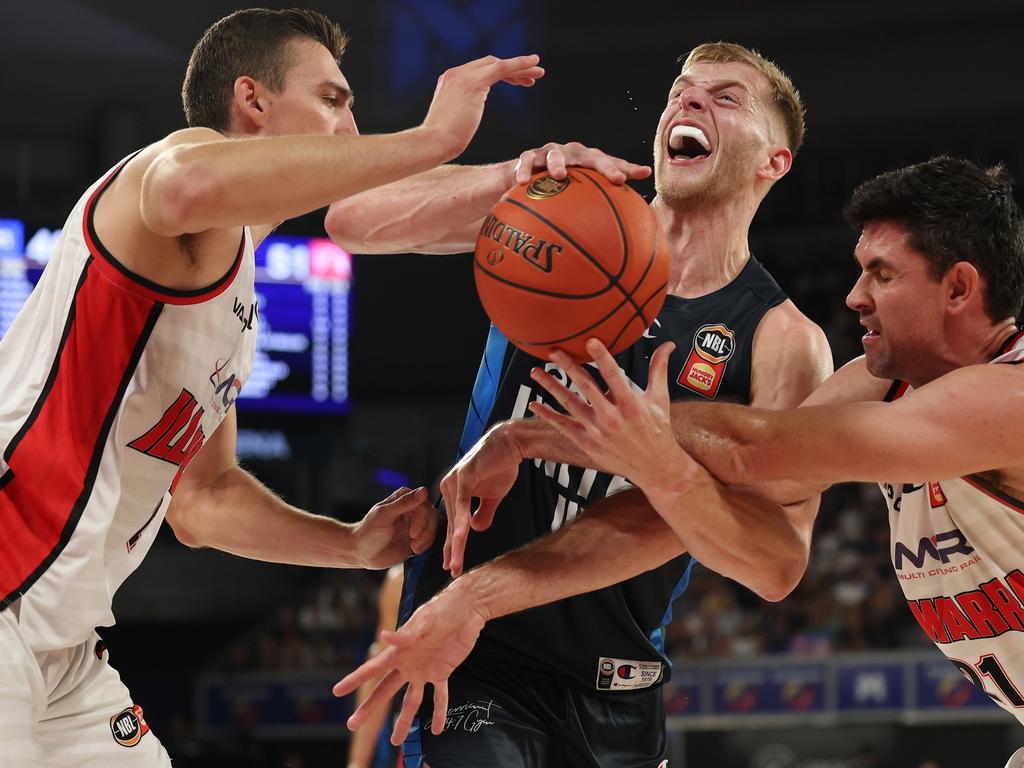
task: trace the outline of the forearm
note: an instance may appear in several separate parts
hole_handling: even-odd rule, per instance
[[[499,423],[494,429],[507,439],[520,460],[537,459],[575,466],[598,469],[604,471],[604,467],[596,466],[592,458],[563,435],[552,425],[538,418],[529,417],[518,419],[514,419]]]
[[[304,214],[340,199],[436,166],[451,157],[452,151],[442,136],[430,129],[421,127],[394,134],[360,136],[342,135],[309,135],[225,140],[179,145],[160,153],[146,172],[143,182],[143,209],[168,208],[155,227],[200,232],[210,228],[272,223]],[[147,205],[147,199],[161,202],[161,206]]]
[[[813,524],[819,501],[817,495],[792,504],[781,505],[757,493],[724,486],[700,467],[679,482],[680,491],[662,487],[644,488],[649,501],[692,555],[708,568],[740,583],[767,600],[776,601],[786,596],[801,579],[807,564]]]
[[[175,534],[189,546],[214,548],[244,557],[271,562],[322,567],[345,567],[361,565],[356,554],[352,527],[329,518],[313,515],[285,503],[242,468],[236,466],[224,472],[210,485],[176,495],[172,502]]]
[[[671,417],[674,436],[681,447],[717,479],[731,487],[741,486],[784,504],[801,500],[822,492],[834,480],[828,472],[817,472],[817,468],[839,449],[808,448],[815,428],[803,432],[792,424],[810,410],[804,409],[783,412],[723,403],[680,403],[671,404]]]
[[[446,165],[332,203],[325,220],[325,228],[331,238],[350,251],[362,253],[445,252],[464,252],[472,250],[476,227],[502,195],[515,183],[514,163],[510,162],[481,166]]]
[[[448,589],[460,592],[477,606],[488,620],[618,583],[657,567],[684,552],[683,546],[664,520],[656,513],[638,490],[627,490],[592,504],[580,519],[553,533],[470,571],[454,581]]]

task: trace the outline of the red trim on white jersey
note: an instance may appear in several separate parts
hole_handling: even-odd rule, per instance
[[[107,437],[126,390],[163,306],[140,296],[125,293],[99,273],[91,259],[85,265],[64,325],[64,334],[46,380],[30,414],[5,451],[7,467],[0,494],[0,603],[17,597],[34,583],[65,547],[90,497]]]
[[[1024,503],[996,489],[989,488],[970,476],[963,476],[962,479],[972,487],[1013,510],[1024,515]]]
[[[245,236],[243,232],[236,257],[229,271],[215,282],[203,288],[192,290],[172,289],[158,284],[130,270],[114,257],[100,240],[94,226],[95,206],[102,194],[134,156],[132,155],[112,170],[94,191],[86,203],[83,218],[83,229],[84,241],[98,268],[108,280],[126,290],[149,300],[168,304],[185,305],[202,303],[223,293],[233,281],[241,263],[245,244]]]
[[[884,402],[892,402],[904,396],[909,389],[909,384],[904,381],[895,380],[886,394],[884,398]]]
[[[1008,352],[1019,342],[1024,338],[1024,328],[1014,334],[1004,342],[997,354],[997,357]]]

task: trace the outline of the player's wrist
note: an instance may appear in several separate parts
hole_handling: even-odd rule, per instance
[[[464,151],[466,144],[453,132],[442,127],[429,124],[425,122],[409,132],[417,146],[426,151],[435,165],[439,165],[454,159]]]
[[[335,554],[335,559],[341,567],[351,567],[370,570],[378,568],[370,564],[369,553],[365,552],[362,544],[361,527],[359,523],[354,524],[331,521],[334,525],[330,531],[331,546]]]
[[[493,429],[491,439],[500,441],[514,458],[517,464],[531,457],[528,426],[525,419],[513,419],[498,423]]]
[[[688,492],[698,483],[714,480],[707,471],[680,448],[676,448],[676,455],[673,459],[647,463],[648,471],[628,478],[648,496],[652,503],[656,500],[671,500]]]
[[[496,617],[503,615],[500,605],[494,599],[500,595],[500,591],[493,590],[493,582],[486,569],[479,568],[465,573],[453,581],[444,591],[467,614],[477,614],[485,623]]]

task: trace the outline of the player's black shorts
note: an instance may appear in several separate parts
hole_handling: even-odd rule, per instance
[[[560,680],[476,665],[460,667],[449,680],[449,706],[444,732],[438,737],[429,732],[433,708],[428,695],[403,751],[405,768],[419,768],[424,761],[432,768],[658,768],[667,757],[664,708],[661,688],[619,692],[613,695],[588,692]]]

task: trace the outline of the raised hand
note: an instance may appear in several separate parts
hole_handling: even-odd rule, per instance
[[[608,388],[608,393],[603,392],[585,368],[560,351],[553,352],[551,359],[565,370],[582,397],[572,392],[557,380],[537,367],[531,373],[531,377],[548,391],[568,413],[562,414],[538,401],[529,405],[532,412],[553,426],[604,469],[626,477],[639,487],[670,482],[681,466],[693,463],[674,438],[669,409],[667,365],[674,344],[670,342],[661,345],[651,357],[647,391],[638,391],[602,343],[592,338],[587,343],[587,350],[593,357]]]
[[[422,553],[431,543],[435,536],[439,514],[429,501],[426,489],[422,487],[414,490],[402,487],[372,507],[367,514],[354,528],[355,550],[363,567],[373,569],[385,568],[400,562],[412,555]]]
[[[517,183],[526,183],[537,172],[546,169],[551,176],[557,179],[566,178],[568,165],[590,168],[602,174],[615,184],[621,184],[628,180],[637,180],[647,178],[653,172],[649,166],[635,164],[607,154],[600,149],[587,147],[577,141],[564,144],[550,142],[542,147],[525,151],[520,156],[515,167]]]
[[[465,595],[459,593],[455,583],[416,610],[407,622],[396,632],[381,632],[381,641],[389,646],[334,685],[333,692],[336,696],[344,696],[354,691],[366,681],[381,677],[380,681],[370,695],[348,720],[349,730],[356,730],[380,707],[387,707],[403,685],[409,684],[391,736],[391,744],[400,745],[405,738],[422,702],[425,684],[430,683],[434,688],[434,704],[431,732],[438,736],[443,730],[448,706],[448,678],[470,653],[488,617]]]
[[[466,148],[479,126],[487,96],[491,87],[500,81],[528,88],[544,75],[544,69],[538,66],[539,57],[534,54],[506,59],[488,56],[448,70],[439,77],[434,96],[423,125],[440,130],[450,143],[450,154],[453,159]]]

